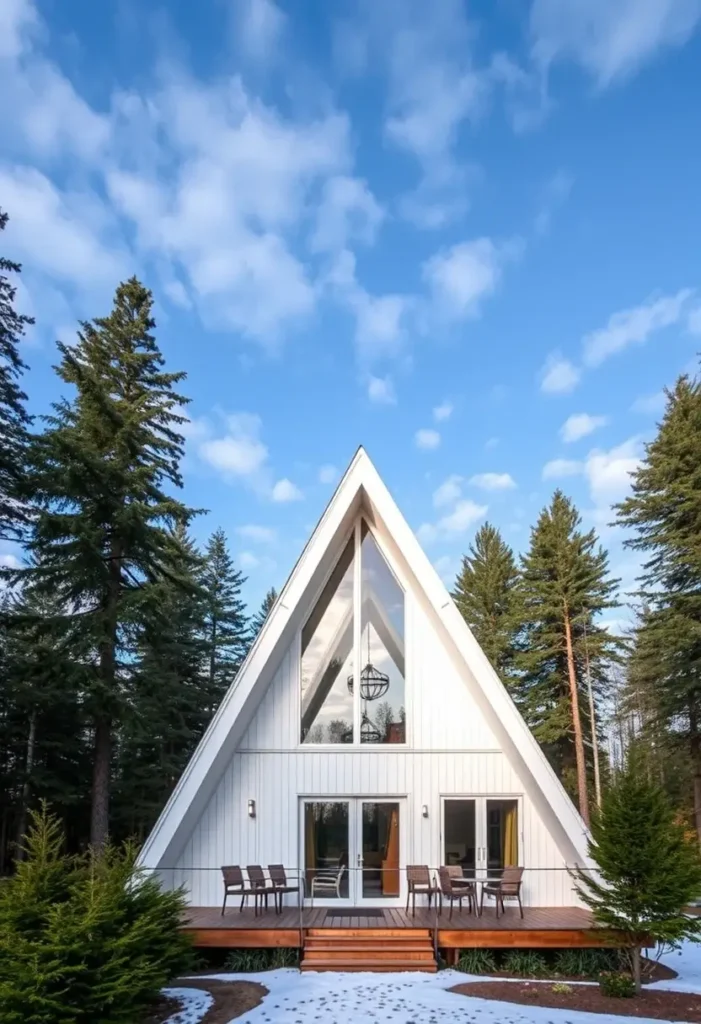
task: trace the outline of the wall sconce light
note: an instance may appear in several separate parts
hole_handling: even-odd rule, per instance
[[[248,816],[252,819],[256,817],[256,803],[254,799],[249,799],[247,807],[248,812]]]
[[[429,814],[428,805],[424,804],[422,806],[422,815],[424,818],[428,818]]]

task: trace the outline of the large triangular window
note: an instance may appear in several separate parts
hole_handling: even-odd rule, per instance
[[[301,741],[306,744],[381,744],[406,742],[405,711],[404,593],[387,563],[367,522],[360,520],[302,629],[301,655]]]

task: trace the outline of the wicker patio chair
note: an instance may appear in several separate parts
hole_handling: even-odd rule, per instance
[[[475,885],[469,880],[465,879],[459,866],[442,866],[439,870],[439,893],[440,897],[439,914],[442,914],[442,905],[444,897],[450,903],[449,919],[452,919],[454,904],[457,902],[462,912],[462,900],[467,899],[469,913],[477,906]],[[454,872],[455,867],[458,867],[458,873]]]
[[[240,911],[242,911],[245,903],[249,895],[256,897],[256,891],[252,888],[246,888],[242,870],[240,866],[221,866],[224,889],[224,898],[222,906],[221,915],[224,916],[228,895],[241,895],[241,900]]]
[[[485,895],[495,899],[496,916],[499,917],[499,906],[503,914],[505,912],[504,899],[517,899],[522,920],[524,915],[521,897],[523,867],[505,867],[502,876],[498,881],[485,883],[482,887],[480,906],[480,913],[483,907]]]
[[[283,895],[290,893],[299,893],[299,885],[290,885],[288,883],[284,866],[280,864],[273,864],[268,866],[269,876],[275,892],[276,907],[277,913],[282,913],[282,903]]]
[[[428,896],[428,904],[430,908],[433,895],[438,893],[438,888],[432,880],[428,866],[424,865],[408,865],[406,869],[407,879],[407,896],[406,909],[408,913],[410,898],[412,902],[412,915],[415,916],[416,904],[416,894]]]

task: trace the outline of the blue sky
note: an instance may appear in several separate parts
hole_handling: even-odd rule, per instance
[[[661,411],[661,389],[696,364],[701,334],[701,101],[701,0],[503,0],[468,4],[459,0],[209,0],[203,2],[89,4],[86,0],[5,0],[0,6],[1,204],[12,218],[1,245],[25,265],[19,303],[38,320],[26,347],[32,410],[41,413],[59,393],[53,372],[55,337],[73,338],[77,319],[105,314],[118,280],[136,272],[157,295],[158,339],[171,368],[188,371],[189,415],[185,498],[211,511],[194,528],[200,539],[221,524],[249,580],[245,594],[254,607],[270,584],[280,586],[357,445],[363,443],[445,579],[450,582],[476,527],[488,517],[518,551],[555,486],[564,487],[611,548],[612,567],[630,588],[636,563],[607,523]]]

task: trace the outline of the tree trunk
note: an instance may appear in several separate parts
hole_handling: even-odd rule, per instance
[[[25,774],[20,801],[19,812],[16,831],[15,850],[16,861],[20,861],[24,859],[25,850],[23,841],[25,836],[27,815],[31,785],[31,774],[33,769],[36,734],[36,723],[37,719],[36,710],[33,710],[31,714],[28,734],[25,767]]]
[[[573,649],[571,627],[568,608],[565,604],[564,613],[564,622],[568,673],[573,724],[580,814],[586,825],[590,823],[584,744],[579,705],[579,698]]]
[[[631,950],[632,971],[636,994],[640,994],[641,990],[641,953],[640,946],[636,945]]]
[[[585,660],[586,681],[587,685],[593,759],[595,795],[597,807],[601,808],[602,797],[598,739],[593,691],[591,680],[590,663],[586,629],[585,625],[584,630]]]
[[[109,830],[109,807],[112,743],[112,716],[107,709],[113,706],[116,695],[116,657],[118,605],[121,583],[121,548],[113,538],[110,547],[109,581],[103,607],[104,619],[104,636],[100,646],[100,662],[99,669],[101,694],[94,720],[94,760],[93,769],[90,841],[93,848],[98,853],[103,850],[108,840]]]

